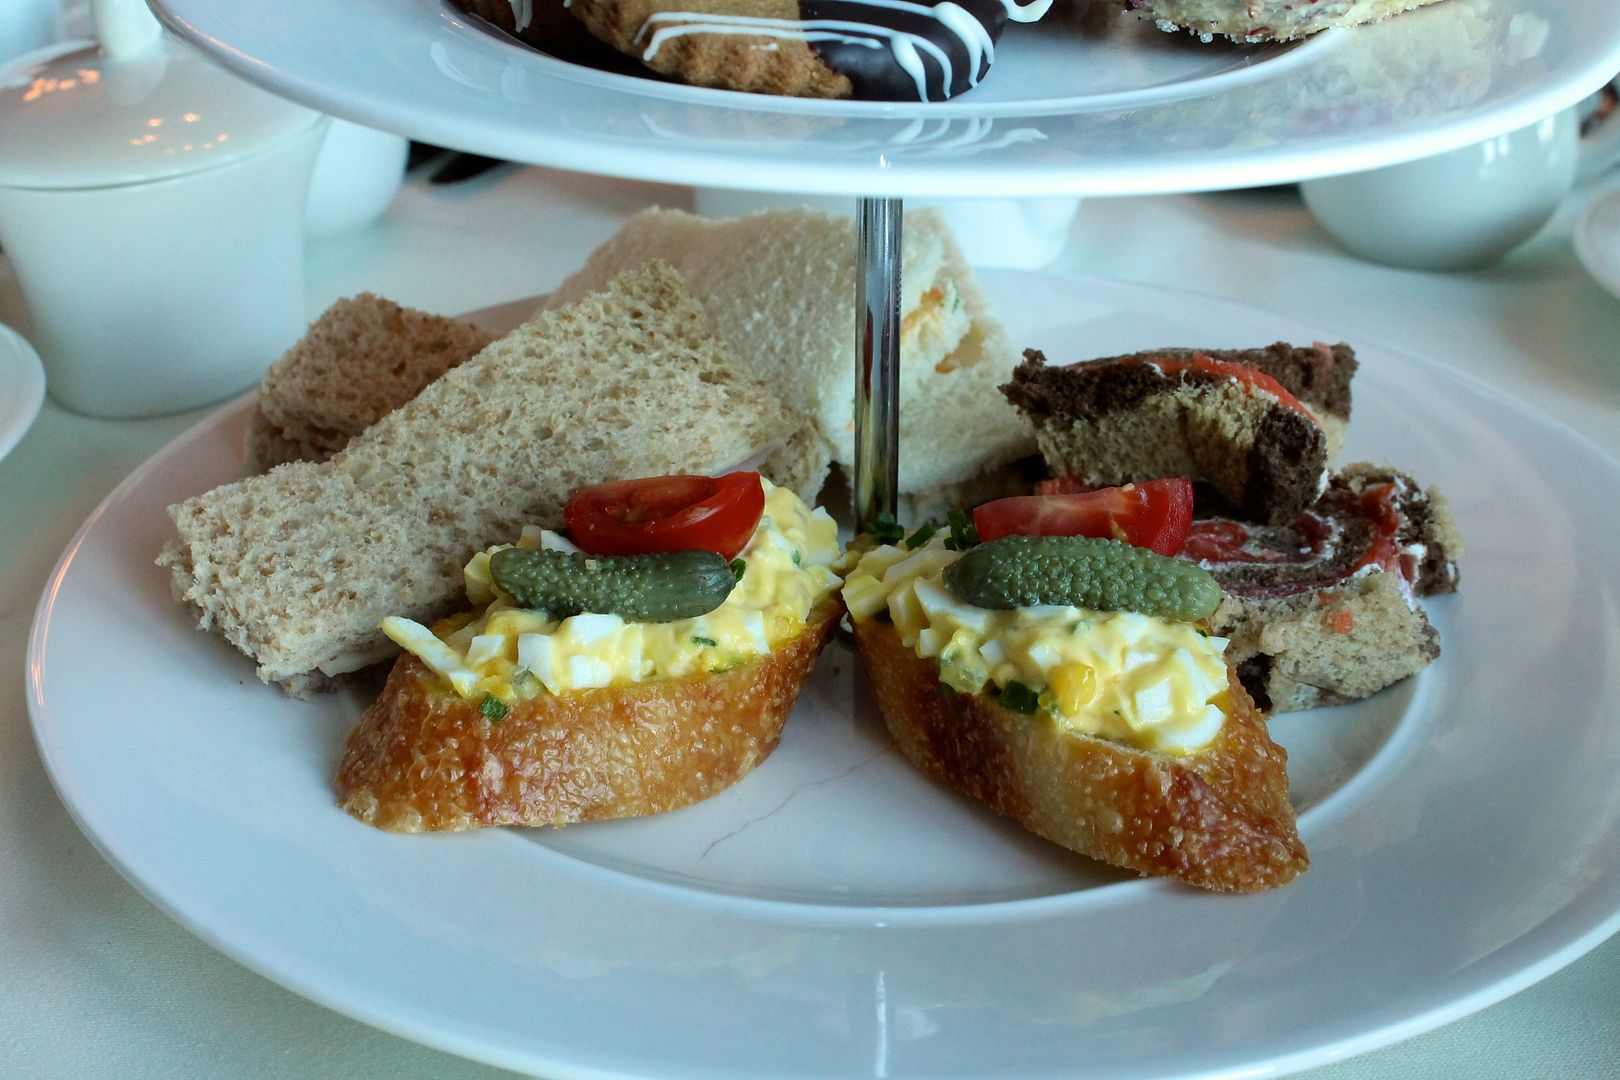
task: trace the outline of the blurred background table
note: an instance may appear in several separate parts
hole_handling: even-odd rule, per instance
[[[28,435],[0,465],[0,919],[6,986],[0,996],[0,1077],[467,1077],[505,1075],[363,1026],[285,991],[218,954],[160,913],[101,860],[56,799],[34,749],[25,707],[24,652],[35,605],[51,568],[79,524],[125,474],[211,410],[143,421],[99,421],[71,415],[48,401]],[[1325,338],[1377,342],[1444,362],[1556,417],[1620,458],[1620,303],[1585,274],[1572,251],[1571,230],[1592,192],[1579,192],[1540,236],[1490,271],[1445,275],[1390,269],[1346,257],[1315,225],[1291,188],[1248,192],[1087,202],[1052,273],[1095,275],[1217,294],[1320,326]],[[630,214],[649,204],[690,207],[691,191],[505,165],[459,185],[408,183],[381,224],[310,248],[306,308],[311,318],[340,296],[368,289],[408,305],[450,314],[549,291]],[[1561,972],[1503,1002],[1397,1045],[1304,1074],[1315,1080],[1422,1077],[1620,1076],[1620,939],[1612,939]],[[27,330],[17,285],[0,256],[0,321]]]

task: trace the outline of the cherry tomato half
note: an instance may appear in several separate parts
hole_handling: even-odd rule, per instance
[[[683,474],[606,483],[579,489],[568,499],[562,515],[573,542],[589,554],[628,555],[698,549],[714,551],[730,560],[744,549],[764,511],[764,493],[758,472],[736,472],[717,478]]]
[[[1162,479],[1077,493],[1020,496],[997,500],[977,507],[973,513],[974,525],[982,542],[1012,535],[1080,536],[1118,539],[1167,555],[1175,555],[1184,543],[1191,521],[1193,498],[1191,481],[1184,479]]]

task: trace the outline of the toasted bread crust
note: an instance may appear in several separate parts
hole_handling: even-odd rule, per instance
[[[505,719],[493,724],[471,703],[455,695],[412,654],[398,659],[383,691],[351,734],[337,778],[340,806],[363,822],[394,832],[456,831],[495,825],[555,825],[654,814],[698,802],[733,784],[775,750],[785,721],[842,609],[830,599],[813,611],[804,631],[777,651],[734,670],[554,696],[547,693],[512,705]]]
[[[1309,865],[1289,801],[1285,751],[1269,739],[1265,723],[1234,676],[1229,676],[1235,710],[1213,744],[1197,754],[1182,756],[1136,750],[1108,740],[1063,732],[1048,720],[1011,713],[983,695],[946,695],[940,692],[937,666],[905,646],[891,624],[868,620],[855,623],[855,637],[884,719],[899,750],[924,772],[957,791],[980,800],[1034,832],[1071,850],[1147,875],[1164,875],[1216,891],[1251,892],[1283,885]]]

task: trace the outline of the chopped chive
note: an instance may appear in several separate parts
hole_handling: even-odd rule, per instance
[[[797,567],[802,566],[801,553],[798,549],[794,549],[791,556],[793,564]]]
[[[693,635],[692,639],[693,643],[700,646],[713,648],[718,646],[718,642],[714,639],[704,636]]]
[[[739,582],[742,580],[747,568],[746,561],[740,557],[730,562],[729,567],[735,578]]]
[[[870,525],[867,530],[874,540],[881,544],[890,545],[900,542],[905,536],[905,530],[898,522],[892,513],[885,511],[879,513],[875,522]]]
[[[999,696],[1000,704],[1008,710],[1024,714],[1032,714],[1037,710],[1039,702],[1038,693],[1031,687],[1020,682],[1014,681],[1006,684],[1002,689]]]
[[[499,698],[492,693],[486,693],[479,706],[480,713],[492,723],[499,723],[508,715],[509,707]]]
[[[977,545],[979,541],[975,528],[964,510],[957,509],[948,512],[947,521],[950,531],[950,535],[946,542],[946,547],[952,550],[962,551]]]
[[[936,533],[936,529],[930,524],[925,524],[904,540],[905,547],[909,550],[915,550],[927,543]]]

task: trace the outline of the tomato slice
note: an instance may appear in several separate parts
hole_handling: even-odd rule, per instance
[[[735,472],[718,478],[676,475],[612,482],[578,489],[569,499],[562,514],[572,541],[588,554],[627,555],[699,549],[713,551],[729,559],[736,557],[747,544],[764,511],[764,492],[759,472]]]
[[[1009,497],[982,505],[973,510],[974,525],[982,542],[1012,535],[1081,536],[1119,539],[1167,556],[1178,554],[1189,530],[1194,495],[1189,479],[1161,479],[1077,493]]]

